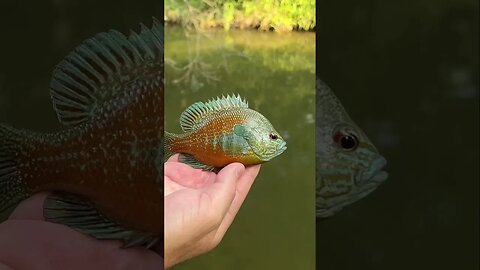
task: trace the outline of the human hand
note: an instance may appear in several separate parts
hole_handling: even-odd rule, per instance
[[[21,203],[15,210],[8,220],[0,224],[0,270],[9,269],[22,270],[31,269],[42,270],[73,269],[163,269],[163,262],[161,257],[153,251],[140,247],[123,249],[121,241],[99,240],[78,232],[66,226],[44,221],[43,214],[43,202],[48,194],[42,193],[35,195]]]
[[[218,245],[233,221],[248,193],[260,169],[260,165],[251,166],[246,168],[241,163],[232,163],[221,170],[218,174],[193,168],[185,164],[178,162],[178,155],[174,155],[165,164],[165,191],[164,195],[165,211],[165,269],[193,257],[209,251]]]

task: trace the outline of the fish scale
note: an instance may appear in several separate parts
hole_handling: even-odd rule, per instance
[[[166,138],[165,149],[167,157],[175,153],[180,153],[180,160],[196,168],[216,171],[230,163],[239,162],[248,165],[259,164],[269,160],[281,154],[286,148],[286,143],[265,117],[259,113],[248,108],[248,103],[239,96],[228,96],[210,100],[206,103],[200,102],[194,103],[181,114],[180,124],[184,132],[183,134],[174,134],[166,132]]]
[[[0,212],[37,192],[46,191],[53,192],[44,203],[44,215],[46,220],[63,224],[100,239],[122,239],[125,246],[143,245],[149,247],[159,239],[163,239],[163,136],[163,27],[155,18],[152,28],[141,27],[141,33],[132,32],[127,36],[113,30],[95,35],[73,50],[54,70],[50,86],[52,101],[59,120],[67,128],[62,131],[45,134],[24,130],[19,130],[0,124]]]

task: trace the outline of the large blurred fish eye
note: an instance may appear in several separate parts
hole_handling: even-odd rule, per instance
[[[353,134],[342,130],[337,130],[335,133],[333,138],[335,143],[344,150],[347,151],[351,151],[355,150],[358,146],[359,142],[357,137]]]
[[[278,139],[278,135],[274,134],[275,133],[270,133],[269,135],[270,139],[274,140]]]

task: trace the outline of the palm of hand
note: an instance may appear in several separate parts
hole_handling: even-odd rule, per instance
[[[177,156],[173,156],[165,165],[165,262],[154,252],[140,247],[134,248],[122,249],[120,241],[97,240],[65,226],[44,221],[43,214],[43,203],[47,195],[46,193],[37,194],[21,203],[7,221],[0,224],[0,269],[35,269],[115,269],[162,269],[163,263],[167,267],[210,250],[218,244],[236,215],[260,169],[259,165],[244,169],[243,165],[237,163],[229,165],[217,174],[192,168],[177,161]]]
[[[168,267],[182,261],[208,251],[215,247],[220,241],[233,221],[251,186],[260,169],[259,165],[249,167],[245,169],[242,164],[234,163],[225,167],[217,174],[193,168],[185,164],[179,163],[177,155],[169,159],[165,164],[165,254],[165,266]]]

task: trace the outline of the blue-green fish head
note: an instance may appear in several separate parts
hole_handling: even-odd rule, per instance
[[[253,110],[248,110],[247,114],[249,115],[244,123],[235,126],[235,134],[245,139],[250,149],[256,156],[260,160],[264,162],[268,161],[279,155],[285,151],[287,147],[285,141],[279,133],[275,129],[268,119],[261,114]]]
[[[324,218],[332,215],[340,210],[345,206],[363,198],[377,188],[381,183],[385,181],[388,175],[383,169],[386,164],[386,159],[380,155],[376,148],[361,129],[353,122],[328,86],[317,78],[316,125],[316,161],[317,165],[316,188],[316,217]]]

